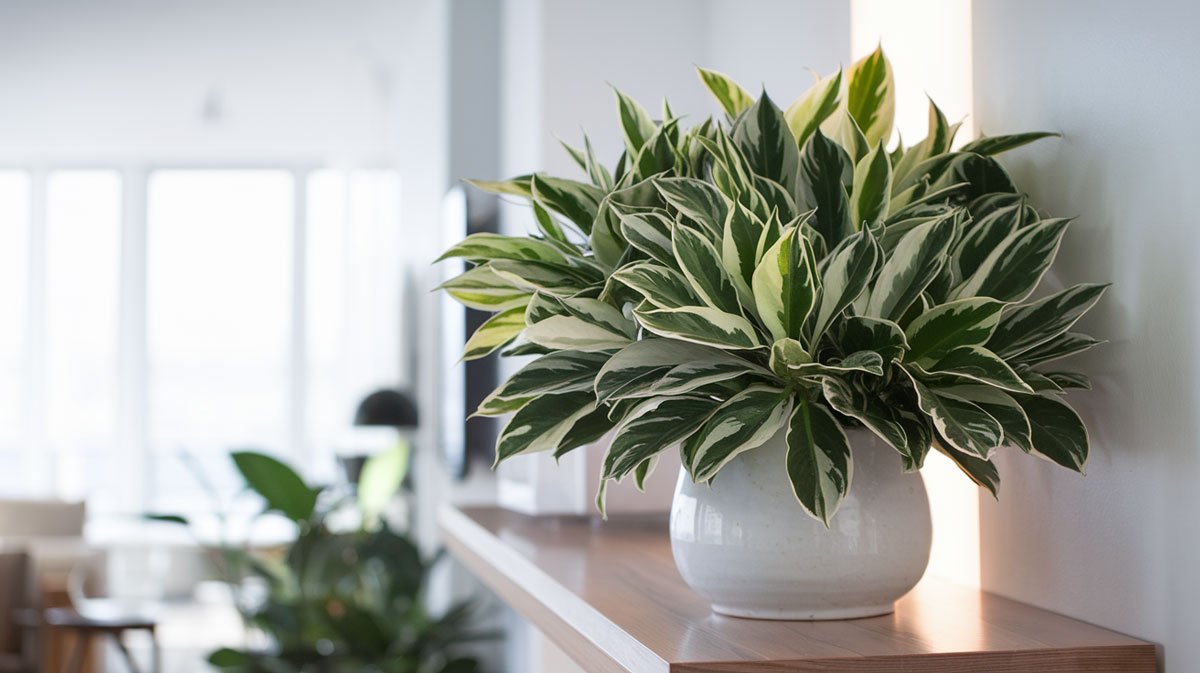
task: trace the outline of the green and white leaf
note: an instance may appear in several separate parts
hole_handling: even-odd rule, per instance
[[[497,274],[488,264],[472,268],[438,286],[457,301],[467,307],[485,311],[498,312],[517,307],[523,307],[530,301],[531,291],[516,288],[506,279]]]
[[[751,107],[754,103],[754,99],[738,84],[727,75],[713,70],[697,67],[697,71],[701,80],[728,115],[732,118],[736,118],[745,110]]]
[[[1002,358],[981,346],[961,346],[950,351],[929,368],[930,374],[948,374],[958,377],[966,378],[1013,392],[1031,393],[1033,391]]]
[[[675,227],[673,234],[673,252],[679,268],[690,283],[695,294],[708,306],[730,314],[741,315],[741,307],[735,286],[723,265],[721,255],[710,241],[701,234],[687,227]]]
[[[523,367],[483,400],[474,415],[493,416],[509,413],[539,395],[586,391],[593,392],[595,380],[602,367],[611,357],[611,353],[601,352],[559,351],[538,358]]]
[[[993,155],[1015,149],[1043,138],[1054,137],[1061,137],[1061,133],[1045,132],[1029,132],[1017,134],[994,136],[983,136],[963,146],[961,151],[970,152],[982,155]]]
[[[676,308],[684,306],[698,306],[702,303],[695,293],[692,286],[684,276],[671,268],[650,262],[639,262],[622,267],[612,275],[612,279],[623,284],[639,293],[650,303],[659,308]]]
[[[754,327],[746,318],[709,307],[683,307],[671,309],[655,308],[645,302],[633,311],[639,323],[646,329],[660,336],[692,343],[736,350],[762,347]]]
[[[853,163],[842,147],[828,138],[818,129],[809,138],[800,155],[800,177],[797,192],[797,206],[801,209],[815,209],[814,226],[829,247],[834,247],[855,231],[852,219],[848,190],[853,181]]]
[[[857,228],[875,228],[881,225],[887,215],[891,192],[892,170],[888,155],[882,143],[874,146],[857,164],[854,170],[851,207],[852,225]]]
[[[483,358],[510,342],[526,328],[525,313],[526,309],[522,305],[497,313],[484,322],[470,337],[464,347],[462,360],[467,361]]]
[[[1104,342],[1087,335],[1073,332],[1066,332],[1050,340],[1011,358],[1012,363],[1033,366],[1057,360],[1083,352]]]
[[[820,287],[815,306],[811,334],[813,343],[818,342],[832,321],[864,292],[873,274],[879,257],[879,250],[869,230],[865,229],[854,236],[843,241],[827,258],[820,276]]]
[[[910,372],[909,375],[917,395],[920,409],[932,419],[939,434],[954,450],[979,458],[988,459],[994,449],[1002,445],[1004,439],[1002,426],[996,419],[974,403],[955,397],[940,395],[935,390],[928,387]]]
[[[988,296],[1006,302],[1020,301],[1029,295],[1039,282],[1056,255],[1067,226],[1068,220],[1056,219],[1042,221],[1014,232],[989,254],[976,272],[953,293],[956,298],[979,296]]]
[[[815,269],[811,265],[812,255],[799,227],[792,227],[763,255],[753,275],[752,288],[758,315],[775,339],[798,338],[813,306],[818,289]]]
[[[596,406],[595,397],[589,392],[573,392],[561,394],[540,396],[532,400],[515,413],[502,431],[498,440],[495,464],[516,455],[556,450],[578,420],[595,410]]]
[[[890,63],[879,46],[874,52],[854,63],[849,70],[849,83],[846,102],[848,110],[865,135],[869,145],[873,146],[890,139],[894,117],[895,99],[895,90]]]
[[[1033,453],[1077,472],[1082,472],[1088,457],[1089,445],[1087,430],[1079,416],[1069,405],[1053,397],[1034,395],[1016,397],[1028,417],[1032,433]]]
[[[988,347],[1002,357],[1016,356],[1048,341],[1067,331],[1089,310],[1093,307],[1107,288],[1107,284],[1079,284],[1027,305],[1012,307],[1005,311],[995,332],[988,342]]]
[[[934,307],[915,318],[904,331],[909,347],[908,360],[924,366],[933,364],[958,347],[980,345],[988,342],[1000,320],[1003,303],[986,297],[979,297],[957,300]]]
[[[753,385],[726,401],[708,419],[683,445],[683,454],[694,480],[698,482],[709,481],[727,463],[742,452],[758,447],[772,437],[784,423],[789,409],[788,395],[784,390],[764,385]]]
[[[476,233],[469,236],[443,253],[435,262],[451,258],[463,258],[474,263],[483,263],[495,259],[533,260],[564,264],[566,260],[561,251],[546,242],[527,237],[508,236],[494,233]]]
[[[850,487],[853,470],[850,447],[840,424],[827,409],[800,396],[796,402],[789,421],[786,435],[787,447],[787,471],[794,495],[808,514],[828,526],[831,518],[836,512]]]
[[[724,197],[709,183],[691,178],[658,178],[652,181],[663,199],[687,218],[699,224],[717,238],[722,237],[729,208]]]
[[[841,68],[833,74],[820,79],[788,107],[784,115],[791,133],[795,138],[798,146],[802,147],[824,120],[837,109],[843,76]]]
[[[898,319],[934,279],[940,270],[955,234],[955,223],[949,219],[937,219],[915,227],[901,238],[890,257],[884,264],[874,285],[866,310],[867,316],[892,320]]]

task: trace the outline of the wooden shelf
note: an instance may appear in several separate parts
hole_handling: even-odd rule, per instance
[[[729,618],[713,614],[705,601],[691,591],[680,579],[672,559],[665,521],[615,519],[605,522],[575,517],[531,517],[494,508],[445,509],[439,519],[447,547],[483,581],[590,673],[899,672],[903,673],[984,671],[991,673],[1153,673],[1156,669],[1155,645],[991,594],[926,579],[899,603],[892,616],[829,622],[776,622]]]

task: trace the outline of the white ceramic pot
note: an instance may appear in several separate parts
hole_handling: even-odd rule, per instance
[[[711,602],[714,611],[726,615],[764,619],[813,620],[857,618],[891,613],[895,601],[917,584],[927,566],[931,543],[931,524],[927,495],[919,473],[903,473],[899,454],[866,430],[848,430],[854,463],[850,491],[828,528],[805,513],[795,499],[786,474],[786,445],[782,431],[762,446],[741,454],[719,471],[711,486],[693,483],[685,471],[680,470],[670,520],[672,547],[678,569],[686,583]]]

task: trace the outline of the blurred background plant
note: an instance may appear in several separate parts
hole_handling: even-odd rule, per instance
[[[288,465],[268,455],[251,451],[233,452],[232,459],[250,491],[264,502],[260,515],[279,514],[295,523],[297,537],[288,545],[268,549],[254,548],[223,535],[216,544],[208,543],[217,576],[231,588],[235,603],[249,633],[257,634],[244,649],[225,647],[212,652],[207,659],[217,669],[231,673],[472,673],[480,669],[476,659],[460,652],[460,645],[496,636],[472,629],[476,608],[471,601],[457,603],[434,616],[425,599],[427,580],[441,555],[424,560],[414,542],[390,526],[384,514],[389,502],[404,481],[408,464],[406,447],[399,446],[366,460],[357,487],[309,485]],[[148,519],[189,526],[188,518],[173,514],[147,514]],[[221,528],[229,527],[222,514]]]

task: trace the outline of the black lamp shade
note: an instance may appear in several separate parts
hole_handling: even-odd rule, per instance
[[[418,414],[416,406],[412,399],[402,392],[391,389],[382,389],[372,393],[361,401],[356,412],[354,424],[358,426],[384,426],[400,428],[412,428],[418,426]]]

